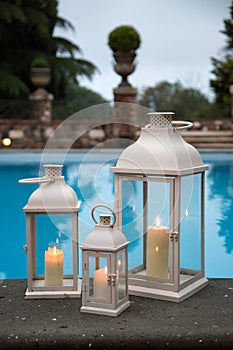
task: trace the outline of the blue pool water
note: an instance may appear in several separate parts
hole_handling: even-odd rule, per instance
[[[23,206],[27,203],[29,195],[36,189],[38,185],[23,185],[18,183],[18,179],[39,176],[41,152],[1,152],[0,157],[0,204],[1,222],[0,231],[1,243],[0,266],[0,279],[26,278],[26,255],[22,247],[26,244],[25,229],[25,215],[22,211]],[[202,153],[202,158],[210,167],[206,177],[205,232],[205,273],[207,277],[222,278],[233,278],[233,168],[233,153],[216,153]],[[63,174],[67,182],[76,192],[82,204],[79,216],[79,242],[82,243],[87,234],[92,231],[94,226],[91,216],[91,210],[97,203],[104,203],[113,208],[113,174],[108,170],[114,164],[122,151],[116,150],[88,152],[70,152],[64,161]],[[52,153],[46,158],[46,163],[59,163],[62,157],[57,153]],[[67,240],[64,228],[64,233],[60,238],[64,245]],[[54,241],[58,232],[54,232]]]

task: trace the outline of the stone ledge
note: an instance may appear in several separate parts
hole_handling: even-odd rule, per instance
[[[0,350],[13,349],[79,349],[201,349],[205,348],[218,349],[231,349],[233,344],[232,312],[233,296],[233,279],[210,279],[208,285],[202,290],[179,304],[170,302],[134,296],[130,296],[131,306],[117,317],[112,317],[100,315],[84,314],[80,312],[81,299],[61,299],[25,300],[24,295],[26,287],[26,280],[3,280],[0,286],[0,302],[1,306],[0,313]]]

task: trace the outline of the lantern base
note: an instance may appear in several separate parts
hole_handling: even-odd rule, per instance
[[[78,279],[77,284],[77,290],[72,290],[71,288],[66,290],[46,290],[44,286],[43,290],[42,288],[39,290],[28,291],[28,287],[25,293],[24,299],[35,299],[64,298],[81,298],[81,290],[82,280],[80,279]]]
[[[114,310],[109,309],[101,308],[86,306],[82,306],[80,309],[80,311],[86,313],[99,314],[109,316],[117,316],[126,309],[130,306],[130,301],[127,301],[116,309]]]
[[[199,280],[184,288],[178,292],[165,290],[157,288],[151,288],[139,286],[131,285],[129,285],[129,294],[142,297],[146,297],[156,299],[168,301],[178,302],[182,302],[183,301],[197,292],[203,288],[208,284],[208,280],[204,277]]]

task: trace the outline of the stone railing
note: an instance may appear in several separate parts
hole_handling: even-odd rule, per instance
[[[117,148],[124,147],[130,140],[134,141],[138,138],[140,131],[140,127],[131,125],[116,123],[99,123],[100,125],[95,121],[83,121],[72,120],[63,124],[60,129],[61,121],[57,120],[53,120],[44,122],[31,119],[26,120],[12,119],[0,119],[0,134],[1,140],[5,137],[9,137],[12,142],[9,147],[13,149],[44,149],[49,139],[49,147],[56,148],[91,148],[96,146],[101,147]],[[197,147],[204,148],[224,148],[233,149],[233,139],[230,120],[226,121],[210,121],[203,123],[195,122],[192,130],[188,131],[182,132],[182,136],[190,143]],[[0,142],[0,148],[7,148]],[[56,137],[53,136],[56,130]]]

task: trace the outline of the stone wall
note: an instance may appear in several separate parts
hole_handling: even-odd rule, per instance
[[[126,143],[126,140],[136,140],[138,137],[140,132],[140,128],[135,126],[124,124],[114,123],[97,126],[98,122],[88,121],[72,121],[63,123],[61,129],[61,121],[57,120],[53,120],[45,122],[34,120],[0,119],[0,136],[1,140],[8,135],[12,141],[12,143],[9,147],[13,149],[44,149],[49,139],[50,145],[49,143],[50,148],[91,148],[97,145],[100,147],[124,147]],[[231,121],[230,120],[194,122],[193,131],[231,131]],[[186,136],[188,140],[189,131],[186,131]],[[2,145],[2,141],[0,144],[0,148],[7,148]],[[53,137],[55,130],[56,132],[55,137]]]
[[[18,149],[43,149],[49,140],[49,146],[52,148],[91,148],[102,143],[107,140],[109,140],[108,147],[121,147],[125,145],[123,139],[129,139],[136,140],[139,134],[140,130],[138,127],[128,126],[124,124],[115,123],[97,126],[98,123],[94,122],[76,121],[71,121],[61,124],[61,121],[55,120],[44,122],[33,120],[20,120],[14,119],[8,120],[4,119],[0,119],[0,136],[1,140],[7,136],[13,141],[9,147],[9,148]],[[6,148],[1,141],[0,148]],[[54,138],[54,132],[56,132],[55,136]]]

